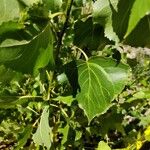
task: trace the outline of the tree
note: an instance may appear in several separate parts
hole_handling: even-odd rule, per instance
[[[13,145],[17,150],[26,145],[27,139],[30,139],[30,147],[40,145],[49,149],[66,148],[70,146],[73,148],[80,147],[81,149],[87,146],[92,147],[108,147],[105,142],[102,142],[111,128],[107,120],[107,115],[111,114],[109,119],[113,121],[112,129],[116,128],[124,137],[124,132],[121,126],[123,118],[123,114],[117,114],[117,97],[125,91],[125,86],[130,75],[126,57],[124,55],[126,53],[126,45],[137,47],[150,47],[149,15],[150,9],[150,4],[149,0],[144,1],[138,0],[99,0],[95,1],[89,0],[42,0],[34,0],[29,1],[25,0],[4,0],[0,2],[0,13],[5,15],[0,16],[0,72],[1,90],[0,98],[1,108],[10,109],[17,109],[16,114],[21,108],[20,120],[23,124],[21,128],[23,132],[18,131],[17,135],[15,136],[18,141]],[[106,127],[102,126],[103,131],[97,134],[93,134],[87,129],[93,130],[92,123],[100,123],[101,118],[106,123]],[[91,137],[94,140],[90,146],[85,140],[89,142]],[[117,116],[119,120],[113,119]],[[122,106],[118,105],[122,111]],[[23,113],[25,116],[21,120]],[[29,111],[25,112],[26,108]],[[33,137],[30,137],[33,132]]]

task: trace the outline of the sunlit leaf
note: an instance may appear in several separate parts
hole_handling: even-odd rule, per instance
[[[148,115],[146,116],[140,117],[140,120],[139,125],[145,127],[149,125],[150,123],[150,116]]]
[[[150,141],[150,126],[148,126],[146,130],[144,132],[145,139],[148,141]]]
[[[111,103],[115,96],[121,92],[126,82],[128,74],[128,67],[125,65],[121,63],[120,65],[116,66],[116,62],[114,60],[107,58],[98,57],[94,57],[86,61],[80,60],[77,62],[78,66],[78,72],[79,74],[78,79],[81,90],[82,91],[77,94],[77,99],[79,103],[79,105],[83,108],[89,119],[90,120],[97,115],[102,113],[104,112],[110,107]]]
[[[49,125],[49,108],[47,105],[44,109],[42,114],[41,117],[40,123],[38,127],[36,132],[34,133],[33,138],[34,143],[38,144],[39,145],[46,146],[48,150],[50,148],[52,141],[52,130]]]
[[[17,19],[20,17],[20,13],[19,4],[17,1],[18,0],[1,0],[0,3],[0,25],[4,22],[6,22]]]
[[[59,132],[63,134],[63,137],[61,142],[62,146],[62,150],[64,147],[65,142],[67,142],[67,138],[69,130],[69,125],[67,125],[63,128],[61,128],[60,127]]]
[[[98,145],[98,148],[95,150],[111,150],[111,149],[108,145],[108,144],[103,141],[100,141]]]
[[[72,96],[72,95],[68,96],[59,96],[55,98],[52,99],[55,100],[56,100],[66,104],[69,106],[70,106],[74,99]]]

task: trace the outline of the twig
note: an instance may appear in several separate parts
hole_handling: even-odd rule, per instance
[[[66,12],[66,17],[65,22],[61,31],[59,35],[58,36],[58,41],[56,49],[56,54],[55,58],[56,64],[57,65],[59,57],[60,50],[62,45],[62,40],[64,35],[67,28],[68,23],[70,15],[71,9],[73,2],[73,0],[68,0]]]

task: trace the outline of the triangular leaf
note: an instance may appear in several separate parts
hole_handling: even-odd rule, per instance
[[[115,96],[121,92],[124,86],[127,79],[127,73],[128,67],[125,65],[121,64],[117,66],[115,61],[111,59],[107,58],[98,57],[94,57],[86,61],[79,60],[77,63],[78,63],[78,69],[79,75],[78,79],[81,90],[82,91],[77,94],[77,99],[79,103],[79,105],[83,108],[89,119],[90,120],[97,115],[102,113],[106,111],[111,105],[111,101],[113,100]]]

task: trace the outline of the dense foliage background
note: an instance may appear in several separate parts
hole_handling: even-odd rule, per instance
[[[150,0],[57,0],[1,0],[0,3],[0,117],[0,149],[5,150],[13,149],[17,150],[24,149],[34,149],[38,150],[45,149],[57,150],[61,149],[72,150],[77,149],[84,150],[148,150],[150,147],[150,88]]]

